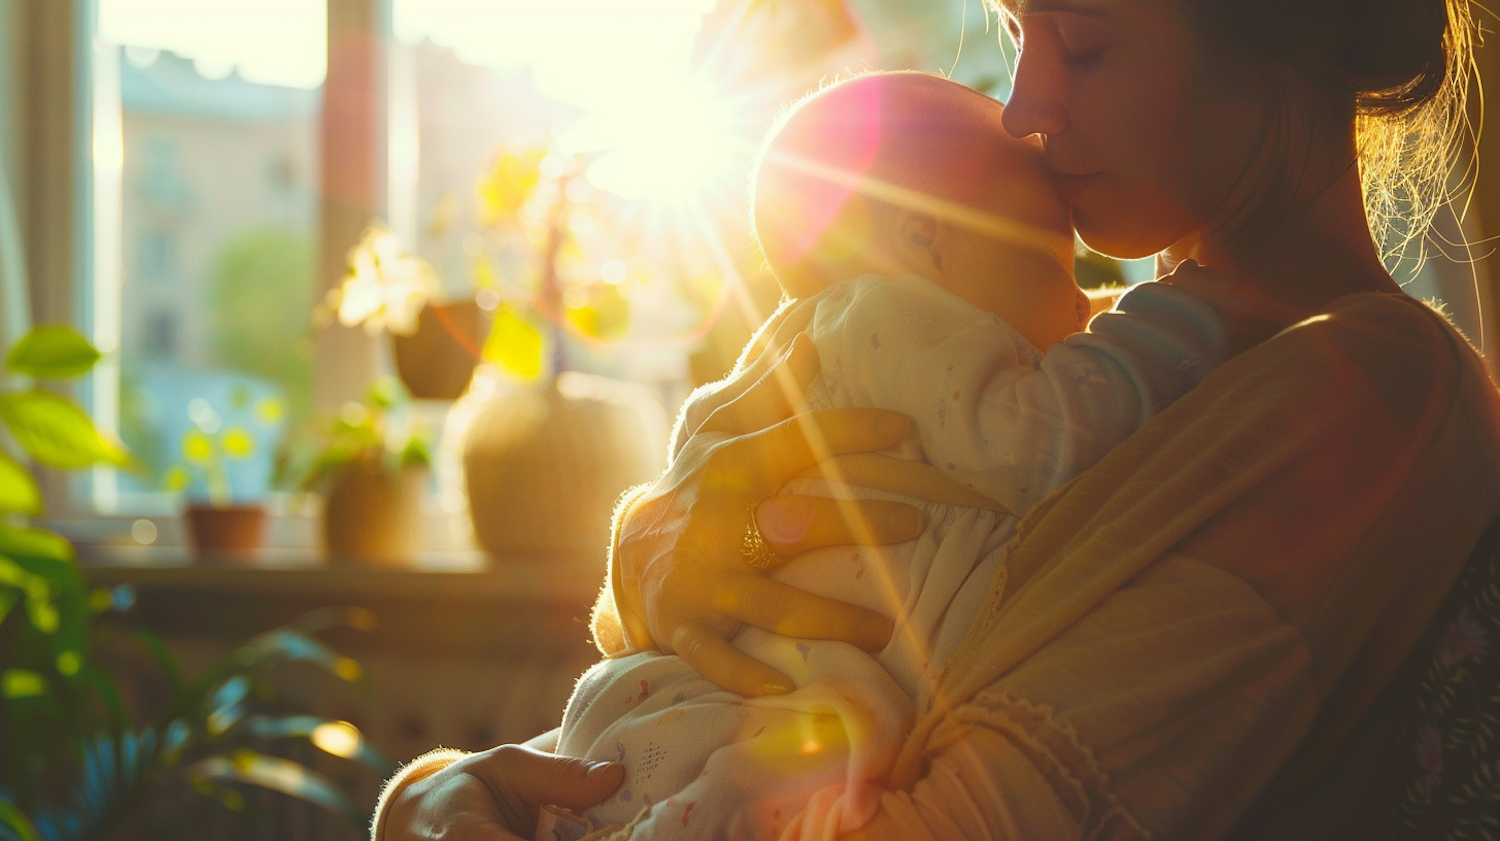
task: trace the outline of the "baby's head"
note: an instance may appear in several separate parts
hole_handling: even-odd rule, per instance
[[[789,296],[807,296],[833,283],[865,273],[918,274],[1006,321],[1035,346],[1043,349],[1084,325],[1089,304],[1072,278],[1073,238],[1068,208],[1054,189],[1036,144],[1010,136],[1001,125],[1001,103],[955,82],[919,72],[868,73],[824,88],[795,105],[769,133],[753,177],[753,224],[766,261]]]

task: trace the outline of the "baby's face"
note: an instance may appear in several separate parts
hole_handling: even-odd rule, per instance
[[[982,162],[988,170],[974,175],[993,186],[983,210],[994,225],[952,225],[940,251],[946,288],[963,299],[1007,322],[1040,351],[1085,327],[1090,303],[1073,278],[1073,233],[1068,206],[1057,192],[1042,163],[1040,148],[1030,142],[1003,135],[997,138],[997,152]]]

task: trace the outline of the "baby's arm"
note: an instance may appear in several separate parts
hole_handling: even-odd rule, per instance
[[[916,279],[864,279],[853,284],[850,295],[820,305],[813,329],[825,375],[850,403],[904,411],[915,419],[926,459],[957,481],[1020,513],[1100,458],[1225,359],[1227,339],[1222,322],[1211,307],[1182,290],[1156,283],[1140,285],[1123,296],[1114,310],[1096,316],[1088,333],[1075,334],[1040,355],[1013,330],[993,317]]]

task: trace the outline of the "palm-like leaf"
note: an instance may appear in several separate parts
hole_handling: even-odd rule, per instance
[[[263,754],[247,748],[240,748],[227,755],[212,756],[195,763],[186,770],[195,778],[247,784],[279,792],[319,805],[344,816],[355,823],[363,822],[364,815],[325,777],[297,762]]]
[[[345,680],[362,680],[359,666],[308,634],[338,625],[372,626],[368,611],[325,608],[287,626],[258,635],[218,663],[192,684],[183,688],[172,656],[153,635],[139,637],[141,644],[166,666],[163,674],[174,680],[175,707],[162,723],[134,729],[118,725],[124,714],[112,682],[91,665],[84,668],[79,684],[92,689],[103,708],[120,707],[92,737],[77,739],[72,750],[57,755],[73,768],[70,786],[49,796],[45,791],[28,792],[17,804],[30,804],[29,814],[11,802],[10,809],[20,820],[7,823],[7,812],[0,806],[0,840],[9,836],[40,841],[77,841],[105,837],[120,820],[168,791],[218,792],[223,803],[239,797],[223,785],[250,785],[283,793],[321,806],[358,823],[365,817],[329,780],[308,767],[252,749],[250,745],[290,738],[305,738],[326,751],[385,773],[392,767],[351,724],[309,716],[274,717],[251,713],[259,698],[270,690],[263,674],[275,663],[294,661],[314,664]]]

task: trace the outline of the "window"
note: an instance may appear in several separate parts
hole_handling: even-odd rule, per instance
[[[164,476],[182,459],[182,441],[194,400],[226,401],[244,389],[278,397],[299,421],[311,415],[311,359],[306,346],[316,288],[313,264],[318,222],[318,137],[326,45],[326,10],[322,0],[219,0],[189,4],[152,0],[99,0],[94,76],[96,148],[102,134],[122,152],[117,183],[96,165],[96,219],[117,227],[121,261],[116,271],[95,273],[95,298],[114,297],[116,308],[95,308],[95,320],[118,318],[119,358],[95,377],[94,409],[143,462],[140,473],[97,472],[92,500],[103,512],[165,513],[174,503],[163,491]],[[275,431],[251,425],[262,436],[234,492],[252,497],[266,493],[276,451]],[[234,408],[221,404],[215,410],[228,416]]]

